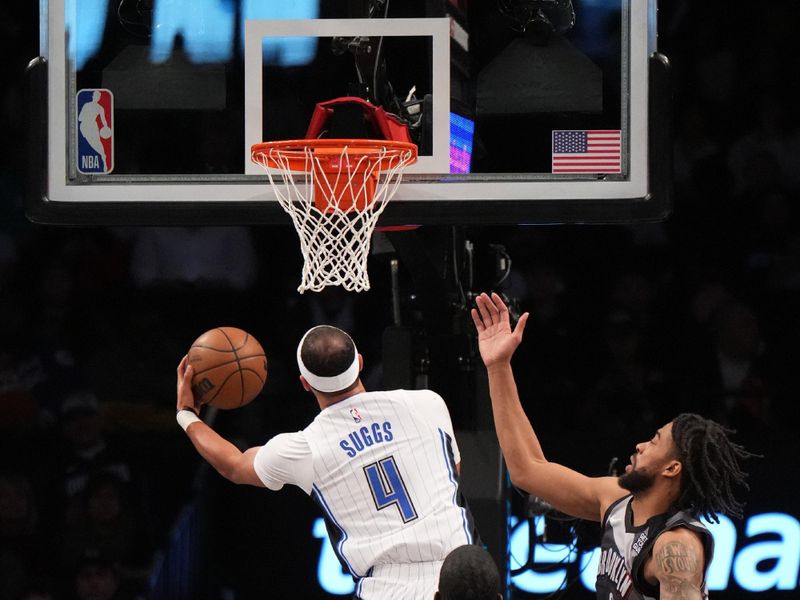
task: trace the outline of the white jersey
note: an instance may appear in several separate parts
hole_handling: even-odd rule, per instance
[[[297,485],[312,497],[323,510],[331,542],[342,564],[357,580],[356,596],[360,598],[380,597],[405,598],[433,597],[441,562],[452,549],[472,542],[476,536],[471,516],[459,491],[456,467],[460,457],[447,407],[440,395],[428,390],[395,390],[361,393],[325,408],[304,431],[277,435],[258,451],[254,462],[255,472],[268,488],[277,490],[287,483]],[[412,584],[409,590],[396,589],[388,595],[394,580],[400,585]],[[409,576],[419,581],[406,582]]]

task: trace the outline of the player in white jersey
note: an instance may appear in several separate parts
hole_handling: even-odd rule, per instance
[[[562,512],[575,517],[602,522],[604,529],[597,580],[598,600],[621,600],[666,599],[701,600],[707,597],[705,574],[712,557],[712,541],[709,532],[697,519],[701,516],[714,521],[718,512],[741,516],[742,504],[732,495],[735,485],[745,485],[746,474],[741,470],[740,460],[752,455],[728,438],[730,431],[715,422],[694,414],[682,414],[659,429],[651,440],[638,444],[624,475],[617,477],[588,477],[546,459],[535,433],[521,405],[511,367],[511,358],[521,341],[528,314],[523,314],[512,331],[508,309],[497,294],[477,296],[472,317],[479,335],[479,349],[488,373],[491,402],[498,437],[512,481],[517,487],[542,499]]]
[[[356,580],[355,598],[410,600],[433,598],[442,562],[450,551],[462,545],[476,543],[477,534],[458,485],[460,456],[447,407],[440,396],[429,390],[366,391],[358,375],[364,363],[349,335],[338,328],[322,325],[309,330],[298,345],[297,358],[302,386],[314,394],[322,412],[302,431],[276,435],[264,445],[241,452],[197,418],[198,408],[191,391],[192,369],[184,358],[178,369],[178,418],[198,452],[222,475],[233,482],[277,490],[290,483],[304,490],[322,509],[333,548],[341,562]]]

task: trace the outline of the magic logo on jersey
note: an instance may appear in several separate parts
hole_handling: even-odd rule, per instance
[[[111,173],[114,167],[114,150],[113,95],[109,89],[84,89],[77,92],[76,101],[77,171],[83,174],[106,174]]]
[[[627,598],[633,588],[633,581],[622,556],[613,548],[606,547],[602,549],[597,572],[597,589],[609,593],[609,598],[619,599],[623,599]]]

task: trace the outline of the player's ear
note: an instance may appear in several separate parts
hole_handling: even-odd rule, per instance
[[[363,356],[359,353],[358,352],[359,370],[360,373],[363,368]]]
[[[304,376],[300,375],[299,378],[300,381],[302,386],[305,391],[311,391],[311,387],[307,381],[304,377]]]
[[[664,467],[663,472],[664,476],[669,478],[676,477],[680,475],[682,471],[682,463],[677,460],[672,460]]]

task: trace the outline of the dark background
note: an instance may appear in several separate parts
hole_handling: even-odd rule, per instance
[[[256,333],[270,357],[270,380],[263,395],[246,409],[218,415],[217,428],[243,445],[259,444],[278,432],[303,428],[316,409],[295,383],[293,347],[301,332],[316,322],[332,322],[350,329],[367,361],[367,387],[381,386],[382,331],[392,323],[387,255],[371,258],[372,291],[358,296],[333,289],[321,295],[296,294],[301,262],[294,232],[286,225],[223,229],[91,228],[49,227],[30,223],[23,214],[26,124],[25,65],[39,53],[37,3],[17,2],[4,6],[0,29],[2,61],[0,181],[0,480],[4,503],[0,505],[0,597],[14,600],[30,584],[53,588],[60,598],[72,598],[77,560],[93,546],[118,559],[125,590],[144,590],[159,551],[168,547],[177,516],[186,505],[206,516],[207,594],[219,598],[226,589],[239,598],[273,597],[288,589],[305,598],[322,597],[314,581],[319,548],[309,531],[317,510],[294,488],[277,494],[235,488],[204,469],[174,421],[174,368],[194,338],[210,327],[229,323]],[[775,1],[763,4],[674,0],[659,8],[659,49],[671,59],[675,81],[674,208],[667,222],[647,225],[464,228],[461,232],[487,258],[501,244],[513,261],[512,275],[498,286],[533,316],[515,363],[522,396],[550,457],[591,474],[605,474],[611,457],[625,457],[658,426],[682,410],[698,412],[737,428],[739,441],[766,458],[752,463],[747,513],[775,511],[799,515],[797,467],[796,341],[800,332],[800,237],[798,227],[800,143],[793,37],[799,14],[795,2]],[[123,484],[109,483],[124,511],[112,522],[97,522],[97,487],[96,472],[112,467]],[[98,455],[78,459],[72,454],[81,437],[87,445],[101,435],[107,446]],[[404,270],[404,308],[414,314],[414,279]],[[490,266],[479,272],[476,292],[496,283]],[[74,408],[74,393],[88,391],[98,399]],[[450,395],[448,399],[456,421],[466,408]],[[446,240],[451,229],[430,227],[428,236]],[[749,598],[734,586],[716,598]],[[767,592],[759,598],[793,598],[796,592]],[[591,597],[572,587],[565,597]]]

